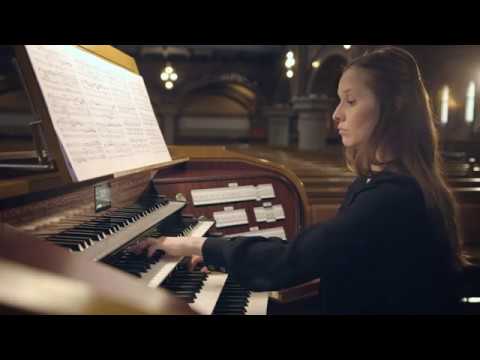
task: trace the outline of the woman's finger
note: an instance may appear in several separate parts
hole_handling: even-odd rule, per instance
[[[147,255],[148,253],[148,257],[152,257],[155,253],[158,249],[159,250],[163,251],[163,241],[160,239],[158,239],[148,248]]]
[[[203,259],[201,256],[192,256],[192,257],[189,263],[188,267],[189,271],[193,271],[199,264],[203,263],[204,260]]]
[[[142,241],[133,245],[128,248],[128,251],[132,252],[138,255],[142,253],[143,252],[155,242],[153,241],[155,240],[149,239]]]

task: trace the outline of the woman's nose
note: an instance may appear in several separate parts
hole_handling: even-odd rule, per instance
[[[341,121],[342,120],[341,116],[340,109],[341,108],[337,107],[333,114],[333,119],[337,127],[338,125]]]

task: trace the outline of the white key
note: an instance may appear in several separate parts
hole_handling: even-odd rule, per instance
[[[212,221],[200,221],[194,228],[190,234],[189,235],[189,236],[194,237],[201,237],[205,235],[208,231],[214,224],[214,222]]]
[[[249,297],[249,303],[247,306],[246,311],[246,315],[265,315],[267,314],[267,310],[269,297],[269,293],[267,292],[252,292],[250,296]]]

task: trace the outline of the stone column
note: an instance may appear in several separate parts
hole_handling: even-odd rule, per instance
[[[160,127],[165,141],[167,145],[175,145],[176,123],[176,109],[174,105],[168,104],[162,104],[161,109],[157,114],[157,119],[158,117]]]
[[[333,100],[326,97],[319,97],[315,95],[311,95],[308,97],[299,97],[292,99],[294,109],[298,115],[298,134],[299,138],[298,147],[301,150],[311,151],[324,149],[327,144],[327,139],[329,135],[330,125],[330,119],[332,115],[332,110],[334,106]]]
[[[175,141],[175,119],[173,114],[164,114],[162,117],[162,128],[165,141],[167,145],[173,145]]]
[[[270,146],[281,147],[287,147],[290,145],[291,123],[292,108],[287,104],[278,104],[264,109],[263,114],[267,118],[268,124],[268,142]]]

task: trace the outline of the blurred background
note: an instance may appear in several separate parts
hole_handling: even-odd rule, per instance
[[[135,58],[146,83],[155,112],[167,143],[178,145],[257,145],[313,151],[323,148],[335,148],[339,143],[330,119],[337,102],[336,91],[342,68],[349,60],[369,50],[384,45],[112,45]],[[476,143],[478,139],[478,84],[480,80],[480,45],[398,45],[412,52],[418,60],[426,82],[438,120],[441,124],[443,145],[450,150],[476,153]],[[14,54],[12,46],[0,46],[0,136],[2,148],[22,147],[27,146],[30,131],[28,124],[32,119],[28,101],[12,61]],[[312,136],[316,125],[327,131],[321,138]],[[317,124],[305,125],[312,117]]]

